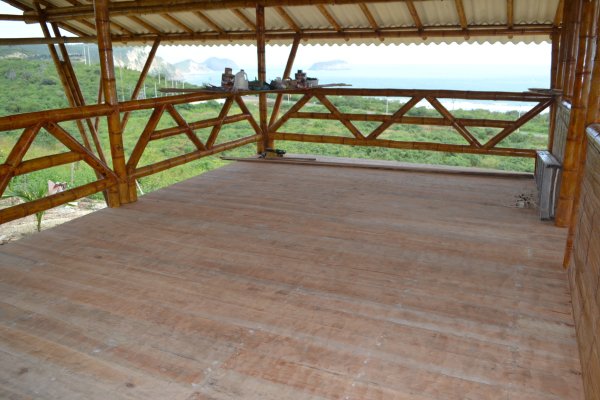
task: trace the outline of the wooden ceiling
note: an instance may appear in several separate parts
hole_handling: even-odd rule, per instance
[[[210,45],[231,44],[253,44],[256,40],[256,6],[265,6],[266,39],[269,44],[289,44],[296,36],[312,44],[430,43],[455,42],[536,42],[549,41],[551,33],[561,25],[563,0],[404,0],[398,1],[372,0],[278,0],[247,1],[237,0],[166,0],[124,1],[110,2],[111,30],[114,42],[137,43],[151,41],[159,37],[162,43],[190,43]],[[39,0],[37,7],[33,0],[2,0],[23,11],[22,15],[13,16],[3,15],[0,19],[20,20],[29,23],[44,21],[57,23],[60,27],[85,41],[95,38],[94,12],[91,0]]]

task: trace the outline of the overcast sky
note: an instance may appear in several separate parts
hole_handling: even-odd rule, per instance
[[[551,47],[549,43],[524,45],[525,44],[454,44],[427,45],[351,46],[301,46],[296,59],[301,60],[306,66],[315,62],[341,59],[351,64],[358,65],[444,64],[495,65],[526,65],[549,68]],[[158,53],[159,56],[172,63],[188,59],[202,61],[209,57],[230,58],[241,66],[256,58],[256,49],[251,46],[229,46],[211,47],[189,46],[161,46]],[[42,37],[41,30],[36,24],[25,24],[21,22],[0,22],[0,37]],[[268,63],[272,65],[284,65],[290,49],[285,46],[268,46],[267,51]],[[0,13],[19,14],[20,11],[0,1]]]

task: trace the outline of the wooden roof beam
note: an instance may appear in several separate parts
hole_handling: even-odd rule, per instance
[[[316,6],[320,12],[327,20],[333,27],[337,32],[342,32],[342,29],[340,25],[331,14],[327,9],[325,5],[320,4]]]
[[[226,31],[225,30],[204,13],[200,11],[195,11],[194,14],[207,24],[213,30],[220,33],[224,33]]]
[[[111,16],[115,16],[137,14],[160,14],[170,12],[179,12],[200,10],[200,11],[220,9],[229,9],[248,8],[253,7],[259,4],[265,7],[319,5],[331,4],[332,0],[264,0],[258,1],[236,0],[223,0],[219,1],[215,0],[172,0],[168,1],[160,0],[144,0],[143,2],[137,1],[119,1],[110,3],[109,8]],[[94,18],[93,4],[88,5],[54,8],[47,10],[47,18],[49,22],[61,21],[66,19],[83,18]],[[334,0],[333,3],[337,5],[368,3],[387,3],[398,2],[398,0]],[[25,11],[24,15],[31,15],[32,11]],[[428,0],[412,0],[415,1],[430,1]]]
[[[559,3],[556,10],[554,20],[554,26],[557,27],[561,25],[562,23],[564,7],[564,0],[559,0]]]
[[[255,31],[256,29],[256,25],[244,14],[242,10],[238,9],[232,9],[231,11],[251,30]]]
[[[146,21],[141,18],[137,16],[129,16],[128,18],[135,22],[137,24],[143,27],[149,31],[150,32],[159,35],[160,31],[155,27]]]
[[[285,10],[283,7],[275,7],[276,12],[284,19],[291,29],[292,29],[296,32],[300,33],[301,31],[300,27],[298,25],[293,19]]]
[[[379,32],[379,25],[375,19],[373,15],[366,4],[360,2],[359,6],[364,15],[367,19],[372,28],[375,32]]]
[[[507,0],[507,27],[511,30],[514,24],[514,1],[512,0]],[[513,36],[509,36],[510,39]]]
[[[160,16],[187,32],[188,33],[194,33],[194,31],[189,27],[176,18],[167,13],[163,13],[165,14],[160,14]]]
[[[455,0],[456,9],[459,17],[460,24],[465,33],[464,37],[468,40],[469,36],[467,32],[468,28],[468,24],[464,8],[464,5],[462,0]]]
[[[303,40],[341,39],[346,40],[376,38],[383,37],[392,39],[397,38],[413,38],[423,36],[440,38],[447,37],[463,37],[465,33],[461,26],[453,26],[451,27],[433,27],[427,28],[421,33],[415,29],[399,28],[381,28],[379,35],[371,29],[360,28],[338,32],[331,30],[305,30],[302,35]],[[111,40],[116,43],[145,43],[154,41],[158,36],[162,42],[197,41],[200,45],[204,40],[229,42],[236,41],[256,41],[256,31],[244,31],[242,32],[229,32],[222,34],[214,32],[178,33],[160,35],[144,34],[131,36],[113,35]],[[555,28],[550,24],[542,24],[538,25],[525,24],[521,25],[514,25],[513,29],[499,26],[481,25],[471,25],[467,32],[470,37],[487,36],[529,36],[533,35],[546,36],[551,35]],[[96,41],[96,36],[87,36],[83,37],[39,38],[10,38],[0,39],[0,45],[16,45],[62,43],[87,43]],[[296,37],[297,33],[286,30],[266,31],[266,40],[284,40],[291,41]]]
[[[412,0],[406,0],[405,3],[411,16],[416,27],[419,32],[423,32],[424,28],[423,24]],[[422,36],[422,37],[425,41],[426,37],[427,36],[423,35]]]

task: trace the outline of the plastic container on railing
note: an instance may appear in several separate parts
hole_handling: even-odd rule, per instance
[[[233,89],[236,91],[241,90],[248,90],[248,79],[247,75],[243,69],[236,73],[234,81]]]

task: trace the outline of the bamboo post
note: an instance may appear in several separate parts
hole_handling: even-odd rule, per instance
[[[567,227],[571,225],[576,190],[577,186],[581,152],[585,139],[585,126],[588,103],[588,98],[590,91],[590,84],[591,70],[593,66],[593,51],[588,51],[588,46],[592,40],[593,32],[597,22],[593,20],[594,14],[594,3],[586,1],[584,6],[579,14],[583,19],[576,24],[581,26],[579,38],[576,42],[579,46],[576,50],[576,57],[577,63],[575,67],[573,94],[571,113],[567,135],[567,140],[563,165],[558,207],[557,208],[555,221],[557,226]]]
[[[587,69],[584,73],[591,70],[591,77],[587,78],[589,83],[587,104],[587,108],[583,124],[584,128],[591,124],[600,122],[600,24],[597,22],[600,17],[600,0],[592,0],[586,7],[585,12],[590,14],[589,17],[592,21],[588,30],[586,56]],[[585,169],[587,146],[585,132],[583,132],[579,151],[576,180],[573,198],[573,204],[571,212],[568,236],[566,242],[563,266],[568,269],[570,262],[573,249],[575,234],[578,227],[578,218],[581,196],[581,191]]]
[[[261,83],[266,81],[266,61],[265,20],[265,10],[263,5],[257,5],[256,10],[256,33],[258,68],[258,79]],[[259,124],[261,129],[262,139],[258,144],[257,149],[258,153],[262,153],[267,148],[274,148],[274,141],[269,138],[267,119],[267,93],[259,93]]]
[[[283,79],[289,78],[291,73],[301,38],[298,34],[294,39],[282,78]],[[273,125],[273,124],[277,119],[280,109],[283,98],[283,94],[278,94],[275,101],[269,122],[269,126]]]
[[[583,3],[589,1],[585,0],[575,0],[571,10],[572,14],[568,29],[570,33],[570,39],[567,44],[567,60],[564,78],[564,86],[563,86],[565,98],[572,103],[573,101],[573,95],[575,92],[575,79],[577,71],[580,43],[581,21],[583,17],[582,12]]]
[[[551,37],[552,41],[551,60],[550,87],[552,89],[556,89],[557,85],[557,76],[558,72],[560,40],[560,32],[557,26]],[[548,144],[547,149],[551,152],[554,146],[555,122],[557,107],[557,102],[553,101],[550,107],[548,136]]]
[[[109,0],[94,0],[94,4],[96,27],[98,39],[98,47],[104,100],[106,104],[112,106],[113,110],[107,117],[108,132],[114,171],[118,178],[117,191],[111,188],[112,192],[109,195],[109,206],[113,207],[117,207],[121,204],[136,201],[136,196],[130,196],[128,188],[128,183],[119,110],[114,67],[110,26],[109,11],[108,13]]]

